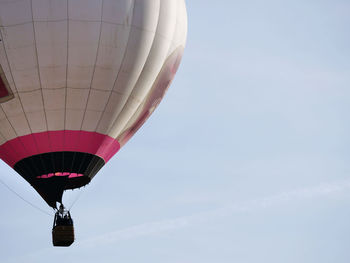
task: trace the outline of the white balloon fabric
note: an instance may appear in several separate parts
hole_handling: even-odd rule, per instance
[[[83,186],[88,183],[103,165],[119,150],[147,119],[157,106],[170,84],[178,68],[186,41],[187,27],[186,9],[184,0],[0,0],[0,157],[26,179],[41,195],[50,206],[54,207],[56,202],[61,200],[63,191]]]

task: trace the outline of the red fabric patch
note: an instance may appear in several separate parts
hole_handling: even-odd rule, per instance
[[[7,90],[5,85],[2,79],[0,77],[0,98],[7,97],[9,95],[8,90]]]

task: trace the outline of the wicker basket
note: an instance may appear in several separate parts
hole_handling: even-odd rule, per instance
[[[71,245],[74,241],[74,229],[73,225],[69,225],[65,226],[59,225],[61,226],[57,226],[53,227],[52,231],[52,235],[53,245],[56,246],[64,246],[66,247]]]

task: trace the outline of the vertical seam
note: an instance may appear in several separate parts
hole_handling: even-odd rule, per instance
[[[64,129],[63,136],[63,145],[65,149],[66,139],[66,118],[67,112],[66,108],[67,104],[67,94],[68,90],[67,85],[68,87],[68,73],[69,57],[68,59],[69,53],[69,4],[68,0],[66,1],[67,9],[66,7],[67,17],[66,19],[67,23],[67,43],[66,48],[67,46],[66,57],[66,79],[64,91],[65,96],[64,107],[64,124],[63,131]],[[63,165],[62,169],[64,170],[64,150],[63,153]]]
[[[94,64],[93,71],[91,79],[86,103],[84,112],[83,113],[82,121],[81,123],[80,130],[82,130],[83,125],[86,114],[88,103],[89,102],[92,85],[96,69],[96,65],[97,63],[100,46],[102,31],[103,21],[102,23],[103,18],[103,14],[104,0],[102,0],[101,7],[101,14],[100,25],[100,29],[98,43],[95,60]]]
[[[169,54],[169,53],[171,49],[175,34],[176,34],[176,30],[178,26],[179,16],[179,9],[180,9],[179,5],[180,5],[178,0],[176,8],[176,15],[174,27],[173,34],[170,41],[169,46],[166,57],[161,68],[161,70],[157,75],[152,84],[151,89],[157,80],[159,76],[160,72],[163,70],[164,64],[168,59],[171,54]],[[135,115],[142,105],[146,101],[148,93],[144,99],[140,102],[140,104],[131,116],[131,117],[128,121],[124,126],[119,135],[115,137],[117,138],[121,135],[130,122],[131,119],[135,117]],[[159,20],[158,23],[159,25]],[[137,121],[137,118],[136,119]]]
[[[68,76],[69,58],[69,0],[66,1],[67,5],[67,9],[66,7],[67,15],[67,42],[66,63],[66,73],[65,90],[65,99],[64,116],[64,131],[66,128],[66,117],[67,113],[66,109],[67,101],[68,83]]]
[[[35,28],[34,21],[33,9],[32,0],[31,1],[31,8],[32,18],[33,32],[35,51],[35,55],[36,59],[37,69],[39,81],[40,90],[42,102],[43,111],[44,113],[46,126],[46,130],[48,130],[48,126],[46,113],[44,103],[42,87],[40,69],[38,55],[38,51],[36,37],[36,32]],[[29,126],[29,123],[28,124]]]
[[[33,32],[34,42],[36,63],[37,65],[38,78],[39,82],[40,90],[42,105],[45,118],[46,130],[48,129],[47,119],[46,114],[44,101],[43,96],[41,79],[39,62],[37,45],[36,38],[36,34],[34,18],[33,9],[33,1],[31,0],[30,2],[31,8],[32,20]],[[37,151],[39,151],[39,149],[37,141],[35,137],[36,136],[31,135],[37,147]],[[31,132],[31,134],[34,134],[33,133],[32,129],[28,120],[28,125]],[[43,160],[40,154],[40,159],[43,166],[45,167],[44,161]],[[26,113],[24,111],[25,115],[26,117]]]
[[[124,62],[127,49],[128,49],[130,37],[132,29],[132,22],[134,18],[135,6],[135,1],[137,0],[134,0],[133,3],[133,8],[132,12],[133,16],[131,21],[130,28],[128,36],[127,44],[126,45],[123,56],[116,78],[114,82],[107,101],[105,105],[99,120],[96,127],[95,131],[97,131],[102,120],[105,114],[105,112],[109,103],[110,99],[111,99],[114,87],[118,79],[122,66]],[[106,134],[108,134],[107,132]]]
[[[159,21],[161,9],[161,1],[163,0],[160,0],[159,3],[159,8],[157,24],[156,29],[155,27],[154,37],[151,44],[149,52],[146,59],[139,76],[138,77],[134,86],[131,90],[129,95],[123,106],[118,115],[109,128],[107,132],[108,135],[110,131],[111,131],[116,124],[116,123],[126,107],[131,98],[131,94],[132,94],[143,72],[148,60],[152,50],[153,44],[154,46],[154,41],[156,37],[156,35],[160,20]],[[137,110],[140,107],[137,107],[136,112]],[[140,106],[142,103],[141,101]],[[134,114],[130,115],[133,116]],[[122,131],[124,128],[121,130]],[[126,124],[127,126],[127,123]]]

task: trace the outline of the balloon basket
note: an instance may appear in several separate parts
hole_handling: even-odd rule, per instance
[[[71,245],[74,241],[74,230],[73,221],[72,219],[69,211],[65,210],[64,206],[61,203],[60,209],[56,212],[53,225],[52,232],[52,238],[53,246],[58,246],[67,247]]]
[[[71,245],[74,241],[74,227],[72,226],[55,226],[52,230],[52,236],[53,246],[60,246],[67,247]]]

